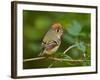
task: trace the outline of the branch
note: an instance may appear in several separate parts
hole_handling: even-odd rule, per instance
[[[76,44],[74,45],[73,45],[69,47],[65,50],[63,54],[64,54],[70,50],[71,49],[77,46]]]
[[[59,58],[54,57],[50,57],[48,58],[56,61],[65,61],[74,62],[78,62],[87,61],[91,61],[89,60],[71,60]]]
[[[36,57],[36,58],[24,59],[23,63],[24,62],[36,60],[38,60],[46,58],[47,57]]]
[[[89,60],[71,60],[58,58],[53,57],[49,57],[49,59],[54,60],[56,60],[47,67],[50,68],[54,65],[54,64],[56,61],[60,61],[73,62],[80,62],[87,61],[91,61]]]
[[[59,58],[54,57],[50,57],[48,58],[55,61],[49,65],[48,68],[51,68],[54,64],[56,61],[60,61],[73,62],[80,62],[87,61],[91,61],[89,60],[72,60],[74,59],[71,60]]]
[[[72,60],[74,59],[70,60],[61,58],[51,57],[49,57],[47,58],[52,60],[59,61],[63,61],[74,62],[78,62],[87,61],[91,61],[89,60]],[[32,61],[36,60],[45,59],[47,57],[36,57],[36,58],[24,59],[23,63],[24,62]],[[52,66],[52,65],[51,64],[51,66]]]

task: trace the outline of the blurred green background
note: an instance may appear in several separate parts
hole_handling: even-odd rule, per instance
[[[90,45],[91,33],[90,28],[91,14],[87,13],[81,13],[63,12],[57,12],[37,11],[23,10],[23,60],[37,57],[41,50],[41,46],[42,40],[45,34],[50,28],[50,27],[55,21],[60,23],[61,24],[62,24],[64,31],[64,33],[62,37],[62,41],[61,45],[59,49],[55,54],[56,57],[59,57],[69,59],[68,57],[69,56],[72,58],[70,59],[77,60],[90,60],[91,53],[90,50]],[[46,68],[55,61],[47,59],[42,59],[44,60],[37,60],[33,61],[23,62],[23,68],[26,69],[42,68]],[[72,62],[63,61],[57,61],[51,66],[54,67],[67,67],[84,66],[90,66],[91,61]],[[78,46],[70,50],[66,53],[66,55],[62,55],[62,53],[70,46],[75,44],[78,44]],[[67,54],[68,56],[66,56]],[[85,54],[85,58],[84,56]]]

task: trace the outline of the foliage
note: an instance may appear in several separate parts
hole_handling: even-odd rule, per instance
[[[55,21],[57,21],[63,25],[64,33],[62,37],[62,41],[61,45],[59,49],[56,53],[51,56],[54,56],[60,58],[71,60],[89,60],[91,59],[90,45],[90,41],[91,35],[90,30],[90,14],[86,13],[80,13],[62,12],[55,12],[37,11],[33,11],[23,10],[23,59],[26,59],[33,58],[37,57],[41,50],[41,44],[43,37],[50,27]],[[51,64],[54,62],[54,61],[47,58],[46,59],[31,61],[27,62],[23,62],[23,67],[24,69],[39,68],[46,68]],[[90,63],[92,62],[88,61],[77,62],[61,61],[55,61],[57,62],[53,64],[52,67],[66,67],[83,66],[89,66],[91,65]],[[64,54],[62,53],[70,46],[72,45],[76,45],[76,47],[74,47]]]

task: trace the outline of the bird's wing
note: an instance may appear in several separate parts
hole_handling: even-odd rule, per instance
[[[46,51],[50,51],[51,50],[55,47],[58,46],[58,45],[56,41],[52,41],[48,43],[47,44],[45,47]]]
[[[42,49],[40,54],[39,55],[39,56],[43,56],[46,52],[50,51],[57,46],[58,46],[57,42],[55,41],[49,41],[48,43],[44,43],[43,41],[42,45]]]

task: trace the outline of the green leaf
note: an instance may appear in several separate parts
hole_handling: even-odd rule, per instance
[[[74,43],[75,42],[75,38],[67,34],[64,34],[63,38],[65,38],[63,39],[69,43]]]
[[[80,42],[77,46],[77,48],[83,52],[83,54],[86,50],[86,47],[84,43],[85,42]]]
[[[67,28],[68,33],[73,36],[75,36],[79,35],[79,34],[82,29],[81,25],[76,21],[73,21],[71,25]]]

